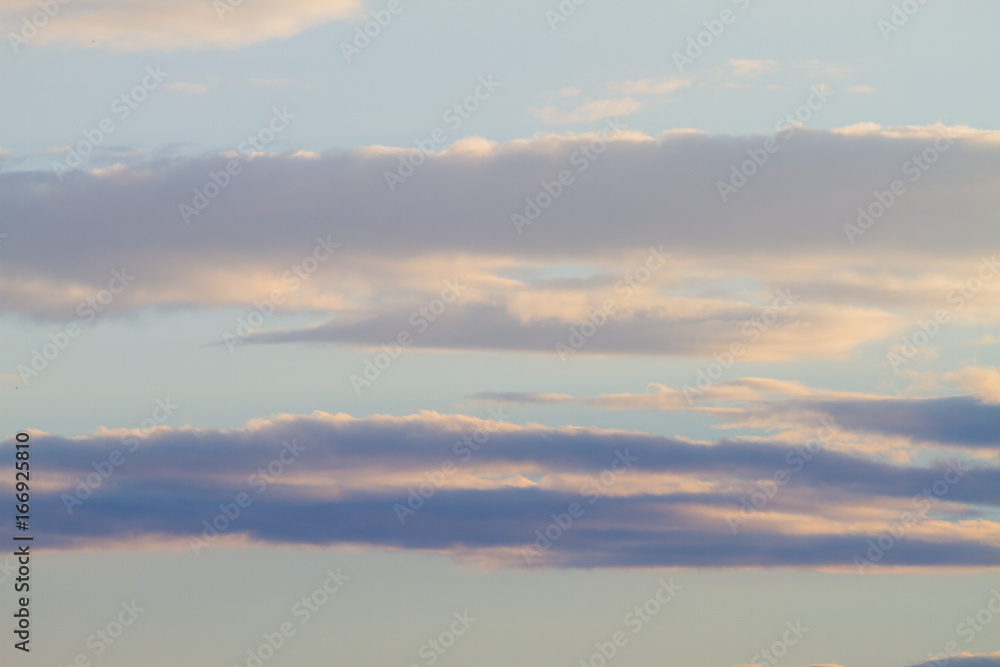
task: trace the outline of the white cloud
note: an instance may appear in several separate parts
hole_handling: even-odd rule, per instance
[[[565,124],[589,122],[595,122],[607,118],[619,116],[626,116],[643,109],[646,105],[632,97],[596,100],[589,102],[569,111],[561,111],[553,106],[549,106],[534,110],[535,115],[545,122],[555,124]]]
[[[552,105],[532,110],[535,115],[547,123],[560,124],[591,122],[617,116],[626,116],[647,108],[652,104],[662,102],[662,98],[678,90],[692,85],[692,79],[684,77],[665,77],[611,82],[605,85],[598,99],[588,101],[572,109],[564,110]],[[564,98],[578,97],[583,92],[577,87],[567,87],[549,96]]]
[[[946,374],[944,380],[972,393],[988,403],[1000,405],[1000,371],[995,367],[966,366],[958,371]]]
[[[240,48],[275,38],[290,37],[310,27],[330,21],[361,16],[363,8],[359,0],[288,0],[284,2],[245,2],[233,7],[226,0],[144,0],[74,0],[62,8],[33,38],[31,45],[59,44],[106,49],[119,52],[160,51],[194,48]],[[39,8],[34,0],[5,0],[0,11],[0,20],[16,23]]]
[[[776,61],[771,60],[733,59],[729,61],[732,72],[735,76],[746,77],[773,73],[777,71],[778,65]]]

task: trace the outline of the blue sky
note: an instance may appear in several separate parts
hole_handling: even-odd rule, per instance
[[[34,633],[30,656],[2,642],[4,660],[41,664],[247,665],[287,622],[265,665],[590,665],[910,667],[947,654],[950,665],[1000,665],[997,429],[1000,425],[1000,299],[996,3],[931,1],[507,2],[303,0],[281,3],[192,0],[11,0],[0,11],[0,324],[1,491],[13,493],[14,434],[28,431],[33,442]],[[12,579],[0,558],[3,615],[13,614]],[[112,643],[94,634],[141,607]],[[303,614],[302,596],[325,603]]]

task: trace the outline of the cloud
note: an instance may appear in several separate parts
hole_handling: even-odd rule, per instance
[[[566,86],[557,93],[558,97],[566,98],[575,97],[581,95],[583,91],[579,88],[572,86]]]
[[[1000,441],[995,426],[1000,420],[1000,406],[973,396],[910,398],[817,390],[795,382],[749,377],[715,382],[700,389],[696,381],[680,390],[652,382],[644,393],[604,394],[592,397],[579,397],[563,394],[516,392],[482,392],[471,395],[472,400],[515,405],[582,405],[595,410],[648,410],[699,413],[715,416],[723,428],[766,429],[773,434],[780,432],[783,439],[800,437],[825,417],[846,437],[832,441],[827,446],[842,451],[909,460],[918,452],[914,445],[990,450],[1000,450]],[[974,375],[976,379],[995,380],[990,371],[986,376]],[[879,443],[880,436],[890,437],[889,443]]]
[[[75,254],[73,244],[82,240],[93,257],[112,255],[160,257],[201,251],[207,258],[233,246],[230,231],[238,222],[245,236],[232,254],[260,259],[298,248],[281,239],[335,233],[359,252],[409,255],[448,251],[482,254],[584,258],[608,251],[635,250],[664,243],[672,252],[781,256],[793,251],[820,255],[839,248],[847,259],[894,249],[887,260],[913,253],[931,256],[970,256],[1000,245],[994,213],[1000,198],[988,187],[998,176],[994,163],[1000,147],[972,136],[957,141],[939,167],[941,176],[921,183],[898,206],[906,206],[906,233],[871,234],[860,248],[849,247],[841,227],[853,221],[865,192],[900,175],[900,168],[933,132],[873,130],[861,136],[802,129],[796,133],[796,150],[783,155],[726,206],[715,194],[715,183],[763,139],[676,133],[657,140],[637,134],[621,134],[582,173],[577,169],[581,148],[597,138],[594,134],[543,137],[509,142],[473,162],[459,152],[433,155],[392,193],[384,178],[409,151],[390,148],[323,153],[321,161],[303,162],[275,154],[249,162],[228,188],[186,227],[178,210],[226,160],[220,157],[138,165],[115,181],[95,181],[78,172],[59,180],[47,173],[3,173],[0,182],[14,223],[48,228],[74,210],[76,223],[88,233],[31,248],[22,268],[40,265],[50,272]],[[520,236],[509,220],[537,190],[566,168],[577,181]],[[924,204],[934,202],[948,207],[960,233],[946,234]],[[150,242],[170,241],[154,252]]]
[[[228,534],[266,543],[329,545],[346,544],[436,551],[460,557],[475,555],[513,566],[526,565],[521,549],[537,539],[535,533],[576,501],[587,518],[566,530],[551,550],[541,550],[531,563],[559,567],[795,567],[848,568],[903,511],[920,512],[880,565],[979,568],[1000,566],[1000,525],[984,519],[976,506],[1000,507],[1000,469],[951,462],[925,467],[886,464],[821,449],[805,460],[801,445],[726,440],[710,444],[624,431],[513,425],[501,411],[496,421],[426,412],[405,417],[375,416],[364,419],[318,412],[311,415],[281,415],[231,430],[156,427],[81,504],[64,505],[82,479],[94,471],[93,462],[113,460],[112,451],[124,452],[130,432],[103,430],[89,436],[68,439],[34,432],[39,466],[47,470],[47,485],[32,498],[48,519],[38,535],[54,549],[97,547],[136,540],[188,540],[240,493],[251,493],[252,507],[231,524]],[[760,513],[732,531],[732,518],[740,516],[741,503],[782,469],[789,477]],[[944,478],[951,484],[920,511],[912,500]],[[399,515],[421,483],[426,487],[416,513]]]
[[[626,116],[645,108],[644,104],[633,97],[625,97],[590,101],[570,111],[561,111],[552,105],[533,110],[536,116],[547,123],[562,124],[593,122],[618,116]]]
[[[661,98],[683,88],[692,86],[692,79],[687,77],[667,77],[611,82],[605,85],[600,99],[590,100],[570,110],[563,110],[551,105],[532,110],[534,114],[545,122],[553,124],[564,124],[594,122],[608,118],[627,116],[647,108],[653,103],[662,102]],[[578,88],[567,86],[553,95],[563,98],[571,98],[579,96],[583,92]]]
[[[751,345],[745,325],[761,318],[762,308],[733,303],[722,303],[697,315],[685,314],[677,300],[665,300],[658,308],[630,307],[620,294],[616,301],[610,289],[607,296],[616,306],[605,310],[596,304],[589,319],[585,310],[575,319],[533,313],[528,320],[515,316],[508,305],[487,302],[454,304],[413,340],[413,348],[461,350],[498,350],[559,354],[563,359],[575,356],[616,354],[637,355],[709,356],[727,351],[735,342],[744,346],[743,359],[772,360],[843,357],[861,343],[882,338],[892,330],[889,319],[881,314],[847,309],[837,311],[807,308],[769,327],[766,335]],[[325,324],[302,328],[256,333],[247,339],[251,343],[337,342],[373,346],[380,341],[395,340],[401,331],[413,329],[412,309],[402,309],[362,318],[339,317]]]
[[[1000,667],[1000,652],[991,654],[980,654],[978,655],[964,652],[959,654],[946,658],[946,664],[955,667]],[[941,664],[941,660],[933,660],[911,666],[912,667],[937,667]]]
[[[874,122],[860,122],[852,125],[833,129],[834,133],[850,136],[876,135],[890,138],[934,140],[942,136],[958,139],[973,138],[982,143],[995,143],[1000,142],[1000,131],[979,129],[961,125],[947,126],[941,124],[925,125],[884,127]]]
[[[480,392],[471,396],[474,400],[491,403],[531,405],[546,404],[570,404],[579,402],[578,398],[568,394],[550,393],[504,392]]]
[[[1000,405],[989,405],[967,396],[924,399],[844,400],[835,401],[819,400],[801,402],[801,407],[813,408],[830,415],[847,428],[876,433],[905,436],[914,440],[935,442],[948,445],[993,448],[1000,447],[996,424],[1000,422]]]
[[[250,46],[270,39],[290,37],[308,28],[330,21],[361,17],[363,9],[359,0],[291,0],[280,4],[244,2],[239,4],[225,0],[213,3],[200,0],[76,0],[60,6],[58,13],[32,38],[31,45],[52,45],[106,49],[117,52],[170,51],[181,49],[223,48],[230,49]],[[7,23],[17,23],[39,9],[33,0],[8,0],[0,11],[0,19]]]
[[[757,76],[776,72],[778,68],[776,60],[731,59],[729,63],[733,75],[741,77]]]
[[[1000,371],[995,367],[987,367],[967,366],[958,371],[949,373],[944,376],[945,381],[950,382],[977,395],[986,403],[994,405],[1000,405]]]
[[[715,186],[764,139],[675,132],[656,139],[625,130],[601,148],[597,133],[538,137],[499,144],[472,139],[430,156],[393,193],[385,182],[411,151],[386,146],[311,155],[294,151],[241,161],[241,171],[185,224],[180,206],[190,207],[232,158],[168,159],[117,156],[98,166],[127,165],[97,174],[0,173],[0,193],[7,215],[5,232],[19,239],[19,251],[0,264],[0,305],[5,311],[54,318],[76,317],[79,304],[107,287],[112,271],[127,267],[137,278],[114,302],[115,313],[154,307],[245,307],[278,291],[285,294],[280,311],[324,310],[330,321],[319,327],[269,334],[258,341],[335,341],[355,345],[378,345],[396,337],[414,311],[437,296],[443,280],[459,279],[470,288],[416,344],[428,348],[525,350],[551,353],[611,297],[617,311],[581,349],[581,354],[715,355],[736,342],[747,344],[748,358],[846,357],[868,341],[884,340],[946,304],[945,296],[974,271],[985,248],[1000,248],[1000,230],[995,223],[999,144],[976,132],[957,139],[930,179],[924,178],[854,246],[842,232],[874,189],[887,187],[906,161],[926,147],[929,130],[868,128],[861,134],[801,130],[729,203],[719,200]],[[319,239],[344,247],[293,291],[283,277],[312,253]],[[802,297],[754,342],[746,336],[778,290],[790,288]],[[513,222],[563,170],[574,180],[519,233]],[[992,282],[975,295],[980,327],[1000,312],[1000,283]],[[663,247],[671,259],[651,275],[642,265],[651,248]],[[586,269],[584,278],[555,280],[551,276],[569,266]],[[940,210],[949,210],[950,226],[940,225]],[[641,289],[626,285],[640,276]]]

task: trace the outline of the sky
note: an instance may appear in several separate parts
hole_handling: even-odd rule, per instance
[[[0,14],[0,494],[17,497],[17,451],[30,451],[30,526],[18,529],[12,501],[1,514],[0,605],[3,665],[453,667],[574,667],[1000,667],[1000,168],[998,3],[969,0],[526,1],[384,0],[7,0]],[[16,536],[31,535],[30,590],[17,592]],[[15,614],[28,594],[30,642],[19,651]]]

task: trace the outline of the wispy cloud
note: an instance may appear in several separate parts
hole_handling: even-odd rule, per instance
[[[665,97],[679,90],[692,85],[692,79],[687,77],[668,77],[608,82],[604,87],[598,99],[593,99],[568,110],[551,105],[532,110],[535,115],[546,123],[559,124],[594,122],[607,118],[618,116],[626,116],[663,102]],[[554,95],[563,98],[574,98],[580,96],[583,91],[575,87],[565,87]]]
[[[779,70],[777,61],[771,60],[733,59],[728,62],[733,75],[739,77],[750,77],[773,73]]]
[[[363,5],[357,0],[291,0],[280,5],[265,3],[189,0],[145,0],[141,2],[126,0],[91,0],[87,2],[75,2],[46,25],[32,41],[38,44],[62,44],[122,52],[244,47],[274,38],[289,37],[320,23],[363,16]],[[0,18],[10,24],[39,10],[37,3],[31,0],[8,0],[0,10]]]
[[[588,102],[568,111],[562,111],[552,105],[533,110],[535,115],[545,122],[555,124],[565,124],[589,122],[594,122],[608,118],[619,116],[626,116],[643,109],[645,105],[633,97],[625,97],[596,100]]]

